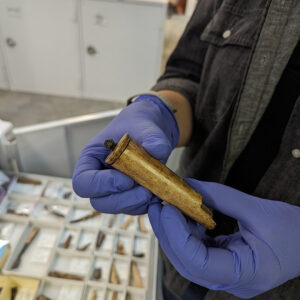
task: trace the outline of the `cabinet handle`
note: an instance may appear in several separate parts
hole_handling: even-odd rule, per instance
[[[15,41],[16,40],[14,40],[11,38],[7,38],[6,41],[7,45],[11,48],[13,48],[17,45]]]
[[[106,20],[104,16],[99,14],[98,13],[95,17],[95,23],[96,25],[100,25],[101,26],[106,25]]]
[[[96,48],[92,46],[88,46],[87,49],[87,53],[92,56],[93,54],[94,56],[97,52]]]

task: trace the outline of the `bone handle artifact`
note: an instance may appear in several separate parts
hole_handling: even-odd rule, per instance
[[[140,146],[126,133],[116,145],[113,140],[105,140],[105,146],[112,151],[104,161],[124,173],[149,190],[154,194],[163,200],[173,205],[190,217],[204,226],[209,229],[213,229],[216,225],[212,217],[212,213],[202,202],[202,196],[194,190],[181,178],[159,161],[146,152],[146,150]]]

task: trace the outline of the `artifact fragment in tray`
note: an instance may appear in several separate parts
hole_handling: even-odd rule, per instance
[[[102,213],[95,211],[92,212],[84,216],[71,220],[70,219],[70,223],[77,223],[91,219],[96,217],[100,215]]]
[[[60,218],[64,218],[66,217],[66,213],[63,213],[61,208],[62,208],[61,206],[53,205],[46,205],[44,206],[47,211],[53,215]]]
[[[116,216],[114,215],[110,215],[108,222],[107,228],[108,226],[108,228],[112,228],[115,222],[116,218]]]
[[[72,280],[83,281],[84,279],[84,277],[82,276],[70,273],[63,272],[57,271],[53,270],[55,271],[50,271],[48,274],[48,276],[58,278]]]
[[[39,295],[41,296],[38,296],[37,300],[52,300],[52,299],[43,295]]]
[[[120,255],[125,255],[126,253],[124,247],[123,242],[119,239],[117,243],[117,246],[116,253]]]
[[[23,201],[15,200],[8,198],[7,199],[7,209],[6,213],[8,214],[12,214],[17,216],[21,216],[28,217],[32,211],[34,207],[35,203],[27,201]]]
[[[15,269],[18,268],[21,262],[22,256],[26,251],[27,249],[36,237],[39,231],[39,228],[35,227],[33,227],[29,232],[26,239],[25,243],[22,248],[14,262],[11,267],[11,269]]]
[[[112,263],[111,268],[110,279],[110,283],[116,284],[120,284],[121,283],[120,278],[114,263]]]
[[[92,279],[96,280],[100,280],[102,276],[102,269],[100,268],[95,268],[93,272]]]
[[[144,233],[147,233],[148,232],[144,222],[144,219],[142,215],[138,216],[138,218],[139,230]]]
[[[92,290],[92,291],[91,295],[90,300],[96,300],[97,298],[97,294],[96,290]]]
[[[113,300],[118,300],[118,292],[114,291],[113,290],[112,299]]]
[[[29,177],[21,176],[16,179],[11,185],[9,191],[9,193],[22,195],[25,196],[40,196],[45,186],[45,182]]]
[[[142,278],[140,274],[139,270],[135,261],[132,261],[131,264],[131,271],[133,286],[139,288],[143,288],[143,283]]]
[[[101,231],[99,231],[97,237],[96,245],[96,249],[102,248],[101,247],[103,242],[105,238],[105,234]]]
[[[69,234],[66,239],[60,247],[64,249],[68,249],[70,246],[73,236],[72,234]]]
[[[67,201],[71,200],[73,191],[70,187],[60,182],[49,182],[45,189],[43,193],[43,197],[50,198],[58,200],[67,200]]]
[[[122,230],[127,230],[127,229],[134,221],[134,216],[128,216],[127,218],[121,227]]]
[[[80,251],[84,252],[85,251],[89,249],[91,245],[91,242],[88,243],[80,247],[77,247],[77,250]]]

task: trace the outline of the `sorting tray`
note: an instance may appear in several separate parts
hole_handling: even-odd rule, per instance
[[[16,175],[0,205],[0,238],[10,240],[12,247],[12,252],[3,270],[3,274],[36,278],[42,281],[37,295],[43,295],[53,300],[103,300],[148,300],[156,298],[156,280],[158,247],[147,216],[112,215],[103,213],[97,214],[91,207],[88,199],[78,197],[72,190],[71,180],[67,179],[29,174],[21,174],[22,179],[20,184]],[[16,265],[16,261],[30,235],[33,231],[38,231],[32,241],[23,252],[20,262]],[[105,236],[99,246],[99,236]],[[133,275],[137,270],[139,276],[138,280]],[[113,277],[117,273],[117,280]]]

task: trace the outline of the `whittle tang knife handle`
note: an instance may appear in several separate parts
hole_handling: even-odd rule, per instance
[[[212,213],[202,202],[202,196],[189,186],[186,182],[158,160],[151,156],[144,148],[139,145],[126,133],[117,144],[112,140],[105,140],[105,146],[112,151],[111,152],[106,159],[105,162],[132,178],[138,183],[149,190],[154,194],[163,200],[173,205],[190,217],[199,223],[203,225],[208,229],[213,229],[216,224],[212,218]]]

